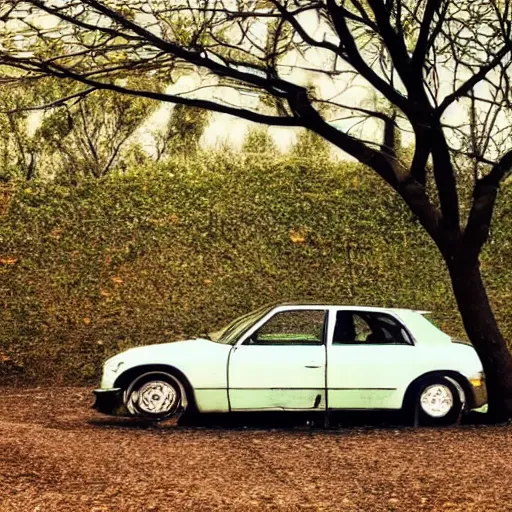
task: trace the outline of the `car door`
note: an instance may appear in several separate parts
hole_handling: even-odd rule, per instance
[[[329,409],[397,409],[401,407],[404,393],[414,374],[416,348],[409,333],[396,317],[384,312],[345,309],[333,311],[335,324],[330,342],[327,346],[327,373],[328,405]]]
[[[325,354],[326,310],[319,308],[301,308],[287,309],[279,308],[272,312],[249,331],[233,348],[230,354],[228,365],[228,381],[230,410],[305,410],[316,409],[321,410],[325,408]]]

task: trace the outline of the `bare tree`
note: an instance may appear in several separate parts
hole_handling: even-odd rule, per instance
[[[510,127],[511,0],[179,0],[172,2],[161,0],[126,1],[118,0],[4,0],[0,13],[3,22],[0,57],[5,82],[21,72],[31,80],[48,75],[81,83],[85,92],[92,87],[221,112],[268,125],[306,127],[371,168],[400,195],[438,247],[445,260],[464,325],[483,362],[490,392],[490,410],[498,417],[512,417],[512,359],[490,305],[480,270],[479,255],[488,238],[498,190],[512,168]],[[193,69],[207,77],[207,84],[185,94],[165,93],[125,86],[113,80],[117,73],[152,72],[166,84]],[[202,95],[212,88],[256,92],[261,99],[257,107],[247,109],[228,100]],[[322,76],[332,80],[339,93],[328,95],[315,94],[299,76],[307,71],[310,76]],[[363,83],[373,92],[372,106],[350,100],[343,93],[351,86]],[[410,137],[415,149],[410,163],[397,157],[398,132]],[[472,174],[472,193],[467,205],[459,192],[461,169]],[[378,138],[359,128],[370,121],[381,132]],[[329,105],[329,115],[322,112]]]

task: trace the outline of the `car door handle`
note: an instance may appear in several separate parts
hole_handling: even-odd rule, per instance
[[[322,368],[321,367],[321,365],[309,364],[310,365],[305,365],[305,368],[314,369]]]

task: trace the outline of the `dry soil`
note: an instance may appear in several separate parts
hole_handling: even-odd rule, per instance
[[[201,426],[177,426],[171,422],[150,427],[132,420],[109,418],[92,411],[91,390],[80,388],[50,389],[0,388],[0,511],[5,512],[85,511],[89,512],[251,510],[402,511],[512,511],[512,426],[464,426],[442,429],[416,429],[393,426],[353,426],[328,430],[272,425],[244,428],[242,423]]]

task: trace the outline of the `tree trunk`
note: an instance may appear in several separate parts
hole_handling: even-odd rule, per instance
[[[499,328],[492,309],[480,271],[480,264],[478,258],[469,259],[460,256],[453,258],[446,258],[455,296],[467,335],[475,348],[483,364],[489,397],[489,418],[497,421],[503,421],[512,417],[512,357],[505,340]]]

